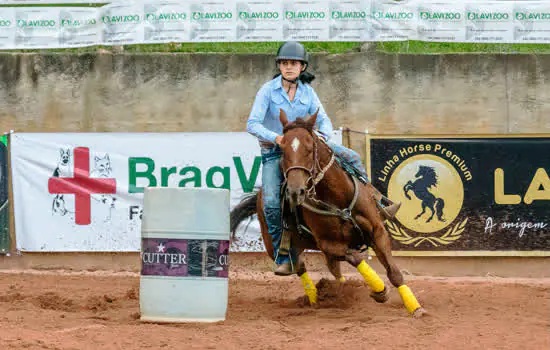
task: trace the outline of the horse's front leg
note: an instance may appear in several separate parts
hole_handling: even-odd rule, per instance
[[[367,263],[360,255],[358,251],[354,250],[348,250],[348,254],[346,256],[346,261],[356,268],[363,278],[367,283],[372,292],[370,295],[376,302],[383,303],[389,300],[389,289],[385,285],[383,281],[377,273]]]
[[[329,254],[325,254],[327,261],[327,266],[332,275],[334,276],[337,281],[341,282],[345,282],[345,279],[341,272],[341,270],[340,261],[334,256]]]
[[[414,317],[421,317],[425,312],[408,286],[404,282],[403,276],[395,262],[391,249],[391,242],[388,234],[384,227],[383,223],[379,220],[375,221],[373,225],[364,217],[358,216],[357,221],[362,229],[372,228],[374,243],[373,249],[374,249],[379,260],[385,268],[390,282],[397,288],[407,310]]]
[[[376,273],[361,257],[358,251],[350,249],[346,243],[327,241],[319,241],[318,244],[319,248],[328,255],[332,255],[335,260],[345,260],[357,269],[369,286],[372,291],[371,296],[378,302],[384,302],[388,300],[388,292],[382,280]]]
[[[309,276],[306,269],[303,249],[298,255],[298,261],[297,274],[300,278],[302,282],[306,296],[307,296],[311,306],[317,306],[317,290],[314,283]]]

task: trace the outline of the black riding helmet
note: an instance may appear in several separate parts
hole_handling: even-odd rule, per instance
[[[288,59],[291,60],[297,60],[303,62],[305,65],[305,69],[300,75],[298,79],[305,83],[309,83],[315,79],[314,75],[306,71],[308,67],[310,57],[304,46],[300,43],[293,41],[287,41],[279,47],[275,60],[278,65],[280,60]],[[280,73],[275,75],[276,78]]]
[[[276,60],[277,64],[280,60],[288,59],[293,60],[297,60],[302,62],[306,65],[306,69],[309,62],[309,54],[306,50],[304,46],[300,43],[292,41],[288,41],[280,46],[277,52]]]

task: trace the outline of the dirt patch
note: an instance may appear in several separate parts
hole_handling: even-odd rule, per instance
[[[34,302],[42,309],[59,311],[72,312],[76,312],[79,306],[71,299],[60,295],[54,292],[48,292],[34,297]]]
[[[11,292],[5,293],[7,294],[0,295],[0,302],[9,302],[20,301],[25,299],[25,296],[19,292],[9,291]]]
[[[365,293],[366,284],[362,281],[357,280],[347,281],[343,283],[325,278],[321,278],[316,285],[317,291],[317,303],[316,308],[327,308],[348,309],[359,302],[363,302],[366,297],[368,297],[368,293]],[[296,305],[300,307],[311,307],[308,297],[305,295],[296,299]]]
[[[490,280],[458,281],[443,279],[409,280],[408,284],[430,315],[417,320],[408,315],[395,288],[390,289],[390,298],[386,304],[378,304],[369,296],[370,291],[362,280],[351,277],[342,286],[330,279],[313,277],[319,292],[319,308],[314,308],[304,303],[301,281],[296,277],[275,277],[271,275],[247,275],[246,279],[230,278],[227,320],[214,324],[153,324],[140,322],[139,293],[139,277],[135,276],[47,275],[5,274],[0,277],[0,295],[6,300],[0,303],[0,349],[121,349],[142,349],[175,348],[216,349],[222,344],[224,349],[323,349],[346,348],[393,349],[549,349],[550,284],[525,284],[517,282],[497,283]]]
[[[125,297],[129,300],[138,300],[139,296],[139,291],[137,287],[132,287],[134,288],[130,288],[126,293]]]
[[[105,311],[110,308],[115,308],[114,302],[116,299],[112,297],[106,296],[108,295],[105,295],[101,296],[91,296],[87,298],[85,309],[95,312],[101,311]]]

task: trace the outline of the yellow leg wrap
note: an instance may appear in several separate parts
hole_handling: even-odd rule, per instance
[[[385,289],[384,283],[374,270],[363,260],[357,267],[357,269],[363,277],[369,286],[372,291],[377,292],[381,292]]]
[[[413,294],[409,287],[405,285],[401,285],[398,289],[400,295],[408,312],[411,314],[416,310],[421,307],[416,298]]]
[[[338,280],[339,282],[344,283],[346,280],[344,276],[341,276]]]
[[[300,277],[300,278],[303,284],[305,292],[310,302],[310,304],[315,304],[317,301],[317,290],[313,282],[308,275],[306,271],[305,274],[304,272]]]

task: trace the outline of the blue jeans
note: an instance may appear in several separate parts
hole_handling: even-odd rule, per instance
[[[282,234],[281,209],[281,185],[283,181],[283,175],[280,170],[280,161],[282,153],[278,145],[270,149],[264,148],[261,149],[262,163],[262,188],[264,212],[269,234],[271,235],[274,249],[275,263],[280,264],[285,263],[290,261],[290,257],[286,255],[278,255]],[[339,156],[344,158],[366,177],[367,177],[366,171],[362,164],[361,159],[358,153],[341,145],[329,141],[327,143],[332,150]],[[290,249],[290,255],[295,263],[297,259],[295,250]]]
[[[363,165],[360,155],[356,152],[344,146],[335,143],[331,141],[327,141],[328,146],[332,149],[339,158],[343,158],[359,172],[368,180],[368,176],[366,170]]]
[[[280,245],[282,236],[281,205],[281,185],[283,181],[283,175],[280,170],[280,161],[282,153],[278,145],[270,149],[266,148],[261,148],[262,164],[262,194],[265,218],[268,228],[268,232],[271,236],[274,250],[274,256],[276,257],[275,264],[282,264],[290,261],[289,255],[278,255]],[[293,260],[296,261],[297,257],[293,256]],[[294,255],[291,249],[290,255]]]

